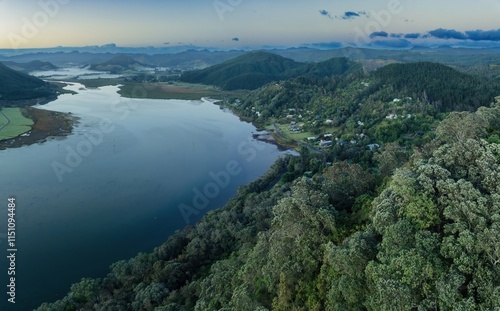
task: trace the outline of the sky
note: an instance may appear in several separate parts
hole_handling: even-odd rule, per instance
[[[322,48],[345,46],[364,46],[380,48],[406,48],[416,45],[443,45],[481,47],[500,46],[500,0],[296,0],[99,0],[0,0],[0,48],[9,49],[66,46],[74,47],[113,44],[125,47],[153,46],[158,47],[185,45],[226,49],[253,47],[283,47],[308,46]]]

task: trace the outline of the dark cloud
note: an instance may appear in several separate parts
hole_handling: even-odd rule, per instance
[[[237,42],[241,40],[237,37],[233,38],[232,37],[232,41],[233,41]]]
[[[379,31],[381,32],[374,32],[370,34],[370,38],[381,37],[388,37],[388,33],[384,31]]]
[[[417,33],[410,33],[403,36],[407,39],[416,39],[421,37],[421,34]]]
[[[393,38],[400,38],[404,36],[404,34],[400,33],[394,33],[390,34],[390,37]]]
[[[463,32],[458,31],[453,29],[444,29],[440,28],[435,30],[429,31],[429,35],[436,38],[445,39],[467,40],[478,41],[500,41],[500,29],[494,30],[471,30]],[[420,36],[421,38],[425,38],[425,36]]]
[[[344,15],[345,18],[351,18],[358,17],[361,15],[355,12],[349,11],[347,12],[345,12]]]
[[[319,11],[321,15],[325,16],[329,16],[330,15],[328,11],[324,10],[321,10]]]
[[[363,16],[368,16],[366,12],[364,11],[352,12],[354,11],[346,11],[343,16],[337,17],[345,20],[357,18]]]
[[[466,34],[468,39],[475,41],[500,41],[500,29],[496,29],[498,30],[490,30],[486,31],[482,30],[466,31],[465,34]]]
[[[332,19],[332,17],[328,11],[326,10],[320,10],[319,12],[321,15],[329,18]]]
[[[453,29],[450,29],[452,30],[440,28],[435,30],[429,31],[429,34],[434,37],[442,39],[454,39],[463,40],[467,39],[466,35],[463,33]]]

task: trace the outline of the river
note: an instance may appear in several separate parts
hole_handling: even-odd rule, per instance
[[[237,188],[254,180],[265,173],[276,159],[283,154],[276,146],[252,140],[253,125],[240,121],[238,117],[207,100],[199,101],[137,99],[121,98],[116,85],[86,90],[81,84],[73,84],[67,88],[76,91],[75,95],[66,94],[40,108],[63,112],[70,112],[80,119],[69,137],[50,139],[43,143],[0,151],[0,246],[3,254],[7,254],[7,199],[13,197],[16,201],[16,288],[16,305],[7,303],[8,296],[5,291],[9,282],[7,274],[9,263],[6,255],[0,257],[0,278],[4,293],[0,302],[0,310],[29,310],[46,301],[51,302],[61,298],[68,292],[70,285],[85,277],[104,277],[111,263],[132,257],[139,252],[150,252],[176,230],[196,222],[206,211],[223,206],[236,192]],[[179,206],[190,206],[200,214],[194,215]]]

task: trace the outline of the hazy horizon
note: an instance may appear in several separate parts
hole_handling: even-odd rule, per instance
[[[223,49],[261,48],[267,46],[293,47],[297,46],[340,47],[345,45],[380,48],[407,48],[417,45],[435,46],[444,44],[453,46],[500,47],[500,31],[498,20],[500,9],[500,0],[454,1],[447,0],[436,3],[432,1],[394,0],[375,1],[361,0],[354,3],[346,1],[324,1],[320,0],[287,2],[280,0],[269,3],[259,0],[251,0],[169,1],[150,0],[141,2],[128,0],[124,1],[29,0],[25,1],[1,0],[0,5],[0,49],[51,48],[61,46],[77,47],[106,45],[112,42],[121,47],[165,47],[182,45]]]

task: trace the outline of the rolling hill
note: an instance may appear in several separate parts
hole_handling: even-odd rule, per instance
[[[123,54],[118,54],[109,60],[104,62],[100,64],[95,64],[91,65],[90,69],[94,70],[103,71],[109,71],[113,73],[120,72],[127,70],[132,69],[139,67],[149,67],[151,66],[140,63],[131,57],[127,55]]]
[[[17,71],[10,68],[0,63],[0,105],[5,101],[10,101],[9,105],[17,105],[10,102],[12,101],[30,100],[31,99],[51,97],[56,96],[56,91],[51,85],[39,79]]]
[[[4,65],[14,70],[22,72],[27,73],[35,71],[41,71],[54,70],[58,68],[58,67],[53,64],[49,62],[44,62],[36,60],[25,63],[20,63],[9,61],[7,61],[3,62]]]
[[[498,96],[499,88],[498,83],[496,83],[484,78],[462,73],[450,67],[440,64],[428,62],[415,62],[417,63],[399,64],[392,64],[381,68],[374,72],[373,76],[377,79],[380,85],[390,86],[392,89],[402,93],[425,97],[425,100],[434,105],[437,111],[447,112],[459,110],[460,111],[466,110],[473,111],[481,106],[486,105],[492,102],[494,97]],[[383,100],[390,100],[391,95],[387,94]]]
[[[351,62],[345,58],[337,58],[318,63],[302,63],[271,53],[259,51],[260,52],[251,52],[214,66],[205,69],[187,72],[181,76],[181,80],[185,82],[216,85],[226,90],[245,89],[256,89],[270,82],[302,76],[306,76],[311,75],[321,77],[348,73],[360,68],[358,64]]]

